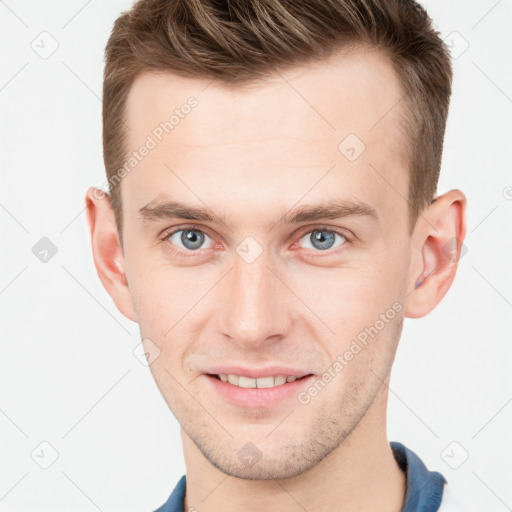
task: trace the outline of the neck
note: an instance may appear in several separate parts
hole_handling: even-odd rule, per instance
[[[364,417],[345,440],[316,466],[295,477],[277,480],[250,480],[229,476],[210,464],[186,433],[181,431],[187,472],[185,504],[184,511],[199,510],[203,512],[219,511],[230,512],[242,510],[249,512],[265,510],[296,511],[300,509],[321,512],[336,510],[340,512],[359,512],[363,511],[400,512],[404,502],[406,490],[406,477],[394,458],[392,450],[386,436],[385,415],[386,399],[375,401]]]

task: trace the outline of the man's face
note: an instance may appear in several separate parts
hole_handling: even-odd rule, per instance
[[[355,427],[371,436],[376,427],[366,418],[376,409],[382,411],[386,400],[385,385],[401,332],[403,317],[400,307],[408,291],[411,241],[408,235],[408,171],[403,156],[402,109],[399,82],[386,58],[381,53],[356,51],[317,64],[284,72],[265,82],[231,90],[213,82],[181,78],[169,74],[140,76],[133,85],[127,103],[128,144],[130,153],[146,143],[148,135],[157,143],[121,182],[125,270],[135,313],[143,340],[161,351],[150,367],[159,388],[184,431],[212,464],[231,475],[249,478],[283,478],[299,474],[323,460]],[[275,365],[307,378],[261,390],[235,387],[212,376],[222,370],[251,377],[283,374]],[[297,212],[344,203],[371,207],[377,214],[305,216],[292,220]],[[212,217],[187,220],[171,216],[177,204],[191,210],[204,210]],[[179,109],[179,120],[168,134],[155,129]],[[244,453],[262,458],[255,464],[248,464]],[[198,101],[194,108],[182,108],[192,96]],[[311,392],[311,385],[324,378],[324,385]],[[331,379],[321,377],[331,367]],[[343,356],[352,349],[353,358]]]

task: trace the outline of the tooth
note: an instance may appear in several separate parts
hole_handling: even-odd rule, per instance
[[[274,385],[278,382],[274,383],[274,377],[270,376],[271,377],[258,378],[256,379],[257,387],[260,388],[265,388],[274,387]]]
[[[228,374],[228,382],[231,384],[238,385],[239,383],[239,376],[231,374]]]
[[[238,384],[240,387],[247,388],[255,388],[256,386],[256,379],[243,376],[239,376],[239,380]]]
[[[273,376],[258,378],[253,378],[231,374],[218,374],[218,376],[222,382],[228,382],[231,384],[244,388],[270,388],[282,385],[288,382],[294,382],[298,378],[295,376]]]

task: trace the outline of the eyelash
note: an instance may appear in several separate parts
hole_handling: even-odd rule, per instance
[[[298,237],[297,242],[301,240],[306,235],[315,231],[324,231],[337,234],[345,239],[345,243],[333,250],[319,251],[321,250],[313,251],[320,253],[324,252],[325,253],[316,255],[313,257],[325,257],[336,253],[338,249],[342,249],[347,244],[352,242],[353,240],[346,232],[328,225],[322,225],[302,231]],[[214,238],[211,234],[202,227],[194,225],[186,225],[184,226],[180,226],[170,231],[164,232],[166,233],[159,238],[163,242],[169,242],[170,237],[176,233],[181,231],[192,230],[197,231],[208,236],[213,240]],[[201,249],[184,251],[171,248],[172,252],[186,258],[196,256],[209,249]],[[295,245],[295,241],[292,245]],[[169,245],[173,245],[171,242]],[[311,251],[307,249],[308,252]]]

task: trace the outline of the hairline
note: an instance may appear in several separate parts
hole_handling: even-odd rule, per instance
[[[202,76],[192,77],[173,69],[159,69],[143,68],[133,75],[132,80],[123,99],[122,108],[122,125],[127,127],[127,109],[128,99],[133,90],[136,80],[145,74],[171,76],[201,80],[216,80],[219,85],[225,89],[239,91],[259,85],[267,78],[276,78],[287,69],[304,69],[311,65],[320,65],[327,61],[335,55],[348,53],[352,51],[379,51],[386,59],[397,80],[401,95],[399,103],[404,105],[400,109],[398,125],[400,136],[399,146],[403,149],[402,163],[407,170],[408,187],[406,200],[408,204],[409,230],[409,236],[411,235],[417,218],[412,218],[410,204],[410,188],[412,184],[413,164],[414,154],[413,150],[415,125],[412,114],[412,106],[408,93],[405,89],[403,80],[393,54],[385,47],[371,41],[364,37],[355,37],[339,43],[321,56],[313,56],[301,64],[291,63],[259,74],[257,79],[243,80],[237,82],[225,80],[210,76]],[[115,197],[116,201],[113,207],[116,223],[121,244],[123,239],[122,234],[123,224],[121,187],[124,179],[118,179],[118,183],[109,192],[109,198]],[[126,129],[122,129],[121,134],[124,158],[126,158],[127,152],[126,143],[128,136]]]

